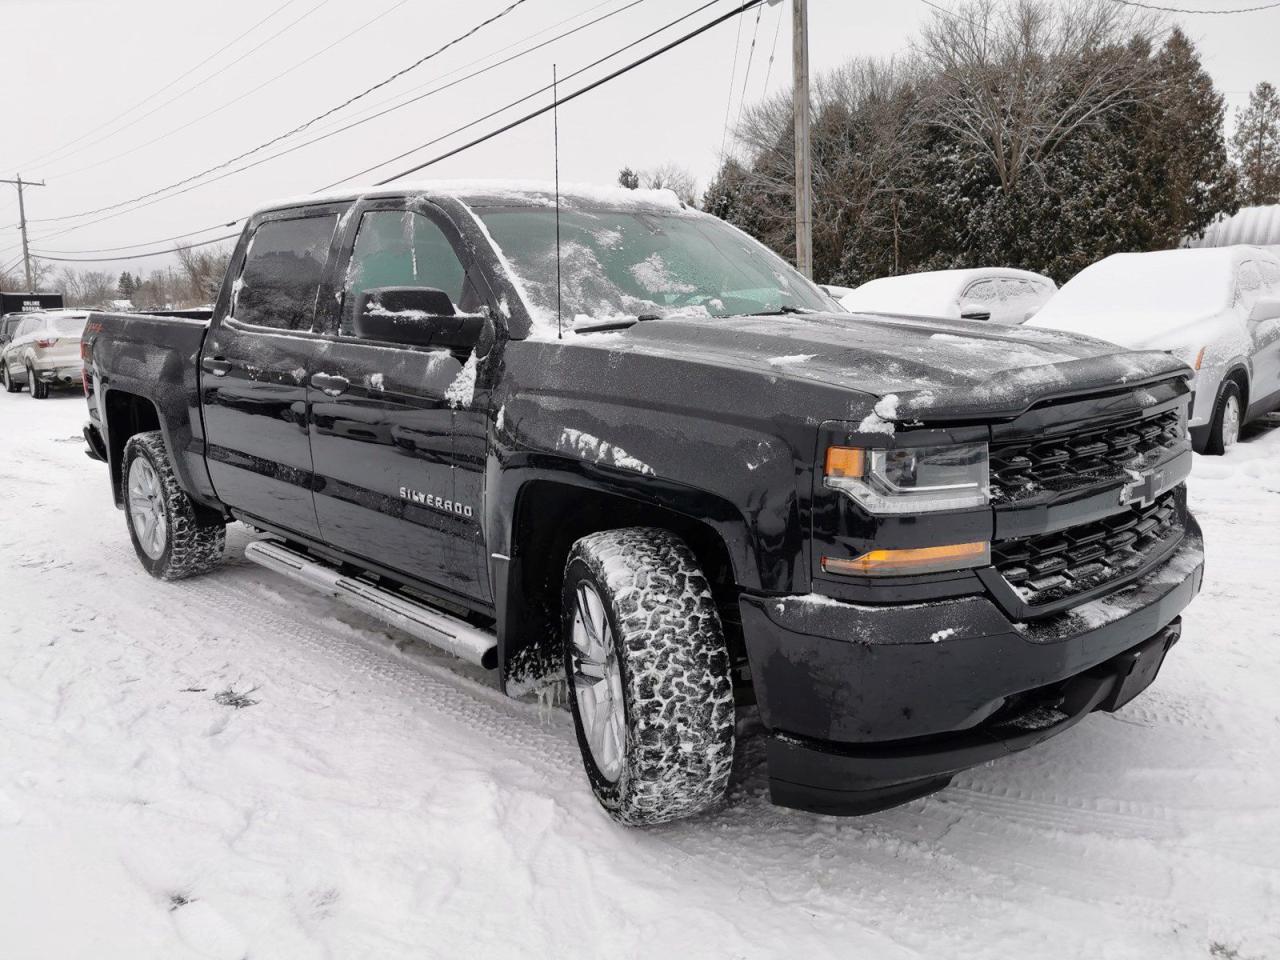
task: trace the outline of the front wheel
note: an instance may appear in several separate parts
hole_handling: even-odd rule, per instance
[[[720,619],[707,581],[689,548],[676,535],[658,528],[629,528],[592,534],[576,542],[568,555],[562,594],[564,659],[576,732],[587,776],[597,800],[616,821],[631,825],[656,824],[697,814],[719,802],[727,790],[733,760],[735,712],[729,657]]]
[[[155,431],[133,435],[126,444],[122,472],[123,496],[130,534],[138,559],[151,575],[161,580],[175,580],[208,572],[221,560],[225,542],[225,523],[218,517],[207,517],[200,513],[177,481],[161,433]]]
[[[1237,443],[1243,419],[1243,412],[1240,389],[1237,383],[1231,380],[1225,380],[1220,388],[1205,444],[1204,452],[1209,455],[1223,455]]]
[[[45,382],[39,380],[33,367],[28,365],[26,369],[27,376],[28,388],[30,395],[33,399],[42,400],[47,398],[49,394],[49,385]]]

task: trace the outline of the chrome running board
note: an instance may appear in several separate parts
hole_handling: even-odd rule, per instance
[[[497,653],[494,635],[451,615],[410,598],[343,574],[330,565],[307,556],[273,540],[260,540],[249,543],[244,550],[246,559],[286,576],[317,591],[332,597],[370,616],[383,621],[462,659],[487,669],[496,669]]]

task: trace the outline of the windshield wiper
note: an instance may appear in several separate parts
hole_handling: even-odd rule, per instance
[[[816,312],[816,311],[787,304],[784,304],[775,309],[756,312],[745,314],[739,314],[739,316],[773,316],[791,314],[806,314]]]
[[[573,329],[575,333],[602,332],[628,329],[638,322],[663,319],[662,314],[652,313],[647,313],[632,317],[618,317],[605,320],[574,325]]]

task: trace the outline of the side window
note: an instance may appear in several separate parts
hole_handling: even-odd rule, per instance
[[[434,288],[445,292],[460,313],[475,313],[482,303],[448,238],[437,224],[426,216],[408,211],[384,210],[367,212],[362,216],[346,277],[340,333],[347,336],[354,335],[355,308],[360,293],[373,288],[397,286]]]
[[[287,330],[310,329],[314,320],[318,291],[337,219],[336,215],[268,221],[260,225],[251,238],[244,266],[239,277],[232,307],[232,316],[241,323]]]
[[[1258,264],[1254,261],[1246,261],[1238,267],[1236,290],[1236,304],[1247,312],[1252,309],[1259,297],[1262,286],[1262,279]]]
[[[1280,264],[1273,263],[1269,261],[1259,261],[1264,284],[1267,287],[1267,296],[1280,296]]]
[[[983,280],[971,284],[965,291],[961,298],[961,304],[971,303],[989,306],[997,300],[999,296],[995,280]]]

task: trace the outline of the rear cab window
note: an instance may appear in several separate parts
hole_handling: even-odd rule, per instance
[[[259,225],[251,237],[241,271],[233,287],[230,315],[237,323],[279,330],[310,330],[316,314],[318,296],[338,218],[336,212],[267,220]]]

